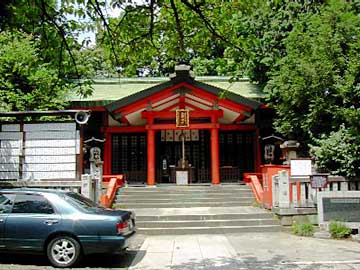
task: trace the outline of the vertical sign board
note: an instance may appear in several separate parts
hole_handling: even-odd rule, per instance
[[[189,110],[185,109],[180,109],[176,110],[176,127],[180,128],[184,128],[189,127]]]
[[[360,191],[330,191],[326,192],[318,192],[318,207],[319,225],[328,223],[332,221],[339,221],[344,223],[348,226],[352,228],[360,228]]]

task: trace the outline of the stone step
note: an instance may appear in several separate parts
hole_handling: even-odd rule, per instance
[[[255,203],[254,199],[250,200],[229,202],[174,202],[161,202],[155,203],[153,204],[140,202],[136,203],[129,203],[125,202],[117,203],[114,204],[113,207],[118,208],[128,209],[145,208],[172,208],[195,207],[208,207],[241,206],[249,206]]]
[[[198,220],[176,221],[137,221],[137,228],[141,229],[150,228],[162,228],[166,229],[171,228],[188,228],[197,227],[195,228],[205,227],[209,228],[214,227],[218,227],[249,226],[272,225],[279,225],[279,221],[272,219],[232,219],[228,220]]]
[[[251,188],[250,187],[246,185],[242,185],[222,186],[190,186],[170,185],[172,186],[167,186],[163,187],[163,186],[159,187],[155,186],[133,187],[129,187],[129,186],[121,188],[123,190],[128,190],[137,191],[141,190],[150,191],[155,191],[172,190],[176,191],[191,190],[198,190],[202,191],[211,190],[248,190]]]
[[[189,221],[219,220],[225,220],[234,219],[238,220],[263,219],[273,219],[274,217],[272,213],[268,212],[264,212],[262,213],[234,213],[204,214],[196,214],[186,215],[182,214],[178,215],[165,215],[167,214],[161,215],[141,215],[137,214],[136,217],[137,222],[154,221],[184,221],[189,220]]]
[[[252,192],[252,190],[250,189],[240,189],[242,190],[237,189],[229,190],[225,189],[221,190],[210,189],[200,190],[188,189],[180,190],[182,189],[177,190],[171,189],[166,189],[162,190],[156,189],[151,189],[147,190],[147,189],[136,190],[132,189],[120,188],[117,193],[132,194],[132,195],[141,194],[183,194],[206,193],[215,194],[219,194],[240,193],[245,193]]]
[[[144,228],[138,229],[138,233],[149,235],[174,235],[197,234],[212,234],[235,233],[245,233],[268,232],[279,232],[283,230],[280,225],[260,225],[256,226],[232,226],[210,227],[194,227],[184,228],[180,227],[168,228],[165,229],[160,227],[158,228]]]
[[[254,200],[253,196],[249,197],[225,197],[215,198],[217,197],[210,198],[206,197],[202,198],[180,197],[174,198],[157,198],[155,197],[151,198],[147,197],[143,198],[125,197],[118,196],[120,197],[116,197],[116,203],[132,204],[133,203],[148,203],[152,204],[159,203],[186,203],[190,202],[194,203],[207,202],[211,203],[211,202],[215,203],[230,202],[248,202],[252,203]]]

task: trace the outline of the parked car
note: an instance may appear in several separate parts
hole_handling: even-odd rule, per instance
[[[115,253],[123,251],[128,247],[129,241],[135,232],[135,217],[133,213],[128,211],[108,209],[101,207],[89,199],[77,193],[43,189],[19,188],[21,189],[12,189],[0,190],[0,251],[11,252],[23,252],[42,253],[46,254],[51,264],[57,267],[70,267],[76,264],[83,255],[99,253]]]

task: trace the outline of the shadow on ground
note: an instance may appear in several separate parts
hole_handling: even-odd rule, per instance
[[[184,263],[176,265],[169,267],[169,269],[174,270],[309,270],[332,269],[360,269],[360,268],[354,268],[350,266],[329,264],[320,264],[300,265],[287,261],[286,257],[279,255],[277,255],[272,258],[267,260],[260,260],[256,257],[250,256],[246,256],[234,258],[224,257],[220,257],[213,259],[194,260]]]
[[[141,259],[146,253],[143,251],[130,250],[123,254],[109,255],[103,254],[87,256],[84,256],[81,261],[76,267],[79,268],[107,268],[126,269],[132,265],[136,256]],[[31,269],[44,269],[44,267],[52,269],[50,262],[47,260],[46,256],[39,255],[19,254],[11,254],[5,253],[0,255],[0,263],[3,267],[6,265],[12,266],[17,265],[21,268],[28,269],[31,265]]]

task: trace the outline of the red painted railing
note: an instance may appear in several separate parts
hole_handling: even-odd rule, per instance
[[[282,170],[286,170],[290,171],[290,166],[284,165],[263,165],[259,168],[261,168],[261,173],[244,173],[244,181],[251,186],[255,197],[258,203],[263,205],[266,209],[271,209],[273,204],[272,191],[272,176],[276,174]]]
[[[263,188],[262,183],[261,174],[257,173],[244,173],[244,182],[251,186],[253,193],[256,199],[257,203],[262,204],[263,202]]]
[[[107,184],[107,189],[105,194],[101,196],[101,205],[105,207],[111,207],[112,204],[116,194],[118,188],[124,185],[124,175],[103,175],[103,184]]]

